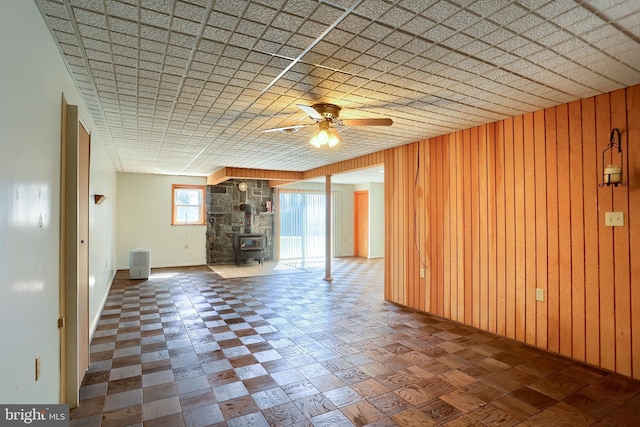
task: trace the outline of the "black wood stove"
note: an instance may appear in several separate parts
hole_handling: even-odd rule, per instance
[[[267,243],[267,238],[266,234],[248,233],[235,233],[233,236],[233,245],[234,257],[236,265],[239,266],[241,260],[256,259],[262,266],[266,255]]]
[[[241,260],[256,259],[262,266],[266,255],[267,243],[267,238],[266,234],[252,233],[252,226],[253,208],[250,204],[244,203],[239,206],[240,210],[244,212],[244,233],[237,233],[233,234],[233,247],[235,263],[238,267]]]

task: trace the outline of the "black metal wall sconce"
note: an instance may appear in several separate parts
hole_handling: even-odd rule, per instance
[[[598,186],[600,187],[612,185],[616,187],[619,185],[625,186],[628,184],[623,181],[623,154],[621,137],[621,133],[618,128],[614,128],[611,133],[610,141],[607,147],[603,150],[602,155],[603,177],[603,182]],[[619,164],[613,164],[605,165],[605,157],[606,151],[616,149],[620,160]],[[617,141],[615,137],[617,134]]]

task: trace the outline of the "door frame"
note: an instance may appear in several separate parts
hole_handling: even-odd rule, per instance
[[[58,323],[60,334],[60,402],[75,407],[79,404],[79,391],[84,375],[89,364],[89,303],[88,299],[89,243],[89,191],[90,133],[79,119],[77,106],[68,104],[63,96],[62,101],[61,169],[60,182],[60,273],[59,300],[60,312]],[[81,138],[81,132],[86,133]]]

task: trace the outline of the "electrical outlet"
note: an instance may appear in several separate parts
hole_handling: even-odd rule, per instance
[[[425,270],[424,268],[420,268],[419,272],[420,276],[420,278],[425,278]]]
[[[605,225],[608,226],[624,226],[624,213],[622,212],[606,212],[605,215]]]
[[[541,301],[541,302],[545,300],[545,290],[541,288],[536,288],[536,294],[535,292],[536,301]]]

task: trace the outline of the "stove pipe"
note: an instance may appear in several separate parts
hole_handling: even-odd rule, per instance
[[[247,233],[252,233],[252,223],[253,209],[251,205],[246,203],[244,203],[239,205],[239,210],[243,211],[244,213],[244,232]]]

